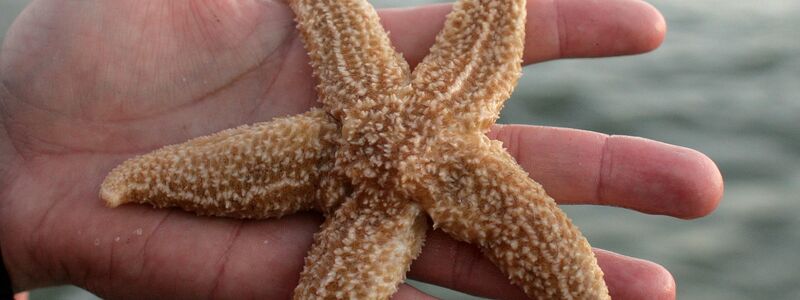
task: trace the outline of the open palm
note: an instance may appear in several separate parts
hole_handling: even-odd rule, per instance
[[[24,289],[60,283],[73,283],[109,298],[286,298],[294,288],[320,218],[313,214],[301,214],[276,220],[252,221],[200,217],[173,210],[159,210],[133,205],[110,210],[97,198],[98,185],[109,170],[128,157],[223,129],[305,111],[317,103],[313,78],[289,8],[281,1],[251,0],[230,1],[158,0],[90,1],[36,0],[16,20],[0,54],[0,130],[0,247],[17,289]],[[702,216],[714,209],[721,195],[722,182],[715,166],[705,156],[691,150],[637,138],[613,137],[583,131],[525,126],[498,126],[490,135],[503,141],[518,161],[562,203],[600,203],[686,218]],[[529,2],[528,38],[525,56],[527,64],[562,57],[619,55],[642,52],[657,47],[664,35],[663,19],[651,7],[633,0],[620,0],[590,3],[579,0],[533,0]],[[512,298],[523,296],[473,247],[452,240],[434,231],[410,275],[418,279],[489,297]],[[658,265],[598,250],[598,258],[614,298],[674,298],[674,284],[669,274]],[[425,55],[449,10],[447,4],[381,13],[395,45],[413,65]],[[411,287],[402,286],[398,297],[425,297]]]

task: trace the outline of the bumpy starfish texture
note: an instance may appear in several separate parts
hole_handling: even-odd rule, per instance
[[[392,295],[421,249],[430,218],[435,226],[457,239],[474,244],[533,299],[609,299],[608,292],[588,242],[539,185],[528,176],[498,142],[488,140],[484,134],[496,120],[504,101],[509,97],[520,74],[526,13],[524,0],[464,0],[456,4],[428,57],[411,73],[405,60],[393,49],[374,9],[364,0],[290,0],[318,83],[317,92],[324,109],[313,109],[305,114],[232,129],[165,148],[128,160],[113,170],[102,184],[100,194],[112,208],[128,202],[147,203],[159,207],[178,207],[204,215],[246,218],[278,217],[304,210],[320,210],[326,218],[305,261],[305,266],[294,294],[295,299],[338,298],[386,299]]]

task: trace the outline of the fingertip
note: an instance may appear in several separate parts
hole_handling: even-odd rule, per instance
[[[620,297],[618,298],[639,299],[670,300],[676,298],[676,285],[673,275],[664,266],[650,261],[629,257],[629,259],[636,261],[636,263],[641,265],[637,278],[641,282],[647,285],[647,287],[637,291],[633,290],[629,290],[628,297]]]
[[[676,293],[677,289],[675,280],[671,273],[664,267],[662,265],[647,261],[646,262],[652,265],[656,271],[655,271],[651,282],[653,282],[655,288],[653,289],[654,293],[652,294],[653,298],[651,299],[662,299],[666,300],[670,299],[676,299]]]
[[[607,25],[609,32],[616,32],[620,41],[616,48],[617,54],[637,54],[649,52],[658,48],[663,42],[666,35],[667,27],[665,19],[658,9],[652,5],[644,1],[638,0],[620,0],[612,2],[615,5],[609,5],[610,8],[615,10],[609,19],[612,22]]]
[[[634,50],[634,52],[643,53],[652,51],[658,48],[663,42],[667,32],[667,24],[663,15],[652,5],[646,2],[641,1],[637,1],[639,7],[638,9],[642,24],[641,29],[636,31],[637,39],[639,41],[633,44],[640,48]]]
[[[668,215],[684,219],[690,219],[708,215],[717,207],[722,196],[723,185],[721,176],[718,169],[708,156],[691,149],[646,139],[626,136],[612,136],[607,139],[606,153],[601,173],[603,177],[599,195],[599,202],[635,209],[647,213]]]
[[[404,283],[399,286],[397,292],[392,295],[391,299],[395,300],[408,299],[413,299],[417,300],[430,299],[437,299],[427,294],[408,284]]]
[[[662,178],[667,186],[672,186],[673,196],[666,198],[672,200],[671,209],[667,213],[675,217],[688,220],[702,217],[710,214],[716,209],[722,197],[723,191],[723,182],[721,174],[715,163],[706,155],[698,151],[683,147],[669,145],[667,151],[672,150],[673,159],[668,162],[667,168],[672,170],[664,173],[670,175]]]
[[[559,57],[595,57],[637,54],[651,51],[659,47],[663,41],[667,30],[665,19],[655,7],[641,0],[616,0],[593,2],[588,2],[580,0],[555,0],[558,15],[557,30],[559,34]]]
[[[604,278],[608,286],[612,299],[641,299],[670,300],[676,298],[676,286],[674,278],[670,272],[660,264],[599,249],[594,249],[598,259],[598,263],[605,273]]]
[[[724,194],[724,184],[722,175],[719,169],[712,159],[706,155],[695,150],[684,148],[696,161],[687,172],[693,179],[691,188],[687,188],[682,196],[684,205],[677,217],[684,219],[694,219],[708,215],[714,211],[718,206]]]
[[[13,298],[15,300],[28,300],[29,298],[29,293],[27,292],[22,292],[14,295]]]

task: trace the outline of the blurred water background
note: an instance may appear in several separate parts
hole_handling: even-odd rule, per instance
[[[594,246],[655,261],[667,267],[676,278],[679,299],[800,299],[800,139],[800,0],[703,0],[652,0],[652,4],[661,10],[668,22],[669,32],[662,48],[647,55],[606,59],[556,61],[527,67],[523,79],[503,113],[502,122],[572,127],[615,134],[635,135],[693,148],[705,153],[718,163],[726,180],[725,198],[719,208],[712,216],[692,221],[681,221],[666,217],[648,216],[620,209],[596,207],[566,207],[566,211],[580,227]],[[61,287],[33,291],[31,299],[86,299],[92,296],[76,288]],[[28,0],[0,0],[0,35],[4,32]],[[444,1],[414,0],[371,1],[379,7],[403,7]],[[462,296],[435,287],[422,287],[444,299],[466,299]]]

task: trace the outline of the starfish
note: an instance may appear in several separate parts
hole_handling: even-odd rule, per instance
[[[317,91],[322,107],[299,115],[227,130],[132,158],[113,169],[101,185],[100,195],[111,208],[134,201],[160,207],[177,207],[203,215],[254,219],[275,218],[301,211],[317,210],[326,217],[307,257],[294,298],[353,298],[384,299],[392,295],[421,250],[429,221],[455,239],[474,244],[532,299],[609,299],[607,287],[588,242],[538,183],[532,180],[499,143],[485,137],[520,77],[526,15],[525,0],[464,0],[456,3],[428,56],[411,72],[408,63],[395,51],[373,7],[364,0],[290,0],[318,84]]]

